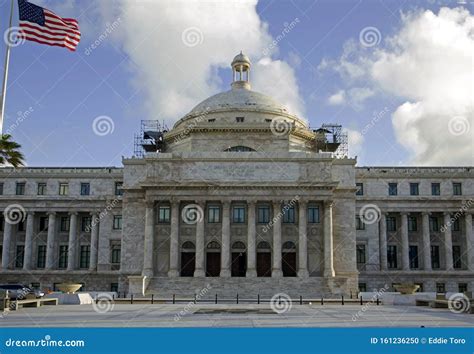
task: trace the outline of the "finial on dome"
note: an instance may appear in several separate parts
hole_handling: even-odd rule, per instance
[[[233,81],[231,85],[232,88],[237,88],[250,89],[250,73],[251,63],[249,57],[244,54],[240,50],[240,54],[236,55],[233,60],[231,64],[233,72]]]

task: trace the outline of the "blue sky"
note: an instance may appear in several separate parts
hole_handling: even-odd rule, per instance
[[[133,152],[133,134],[138,131],[141,119],[165,119],[171,127],[173,118],[157,109],[153,112],[143,103],[150,100],[150,88],[140,83],[140,77],[134,72],[141,69],[121,39],[132,26],[125,22],[88,55],[86,50],[106,28],[104,8],[115,6],[113,1],[104,1],[98,10],[97,3],[84,0],[77,3],[41,0],[41,4],[60,15],[78,18],[83,36],[77,52],[73,53],[61,48],[51,47],[28,42],[12,49],[4,126],[4,132],[13,125],[12,135],[23,147],[28,166],[120,166],[122,156],[130,157]],[[411,163],[407,144],[396,137],[391,116],[405,101],[414,99],[383,88],[384,84],[359,76],[354,87],[363,87],[366,79],[372,95],[360,103],[330,104],[328,98],[342,90],[349,93],[353,82],[336,70],[325,69],[321,63],[328,62],[335,66],[343,53],[344,45],[349,41],[359,42],[359,35],[364,28],[374,27],[382,34],[378,46],[354,50],[348,57],[355,62],[362,58],[372,58],[373,52],[388,46],[387,39],[397,35],[406,24],[402,19],[402,14],[421,13],[429,9],[436,15],[443,6],[453,8],[459,6],[456,1],[310,1],[259,1],[256,11],[261,22],[268,24],[268,31],[274,39],[281,33],[286,24],[298,18],[298,23],[278,44],[278,48],[272,55],[272,60],[282,60],[293,68],[300,98],[304,101],[303,110],[312,127],[317,127],[326,122],[336,122],[358,133],[374,118],[374,112],[388,111],[374,127],[363,134],[363,141],[357,151],[360,165],[401,165]],[[211,69],[211,92],[227,90],[230,82],[230,68],[219,65]],[[95,134],[92,126],[94,119],[101,116],[108,116],[113,120],[114,131],[102,136]],[[6,27],[10,1],[0,1],[2,34]],[[242,38],[241,43],[234,41],[232,51],[246,50],[247,38]],[[200,100],[184,100],[183,111],[189,111]],[[155,30],[162,35],[171,29],[156,22]],[[214,38],[203,27],[204,39],[207,46]],[[156,65],[157,72],[176,69]],[[15,5],[15,26],[19,17]],[[2,63],[5,48],[1,40]],[[472,5],[464,5],[469,10],[472,16]],[[203,90],[203,100],[210,90]],[[261,58],[253,56],[251,61],[257,61]],[[174,44],[167,42],[163,49]],[[138,46],[134,50],[139,51],[145,48]],[[18,125],[18,117],[24,117]],[[164,54],[157,50],[157,56]]]

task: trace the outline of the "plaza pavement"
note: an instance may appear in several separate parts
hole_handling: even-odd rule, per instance
[[[403,306],[377,306],[373,303],[369,306],[351,305],[306,305],[293,304],[289,310],[280,314],[273,312],[268,304],[256,305],[237,305],[191,304],[108,304],[99,308],[95,305],[72,305],[44,306],[40,308],[24,308],[4,314],[0,319],[0,327],[422,327],[474,327],[474,315],[453,313],[446,309],[434,309],[425,307]]]

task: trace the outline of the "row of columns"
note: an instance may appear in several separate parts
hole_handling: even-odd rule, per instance
[[[57,217],[56,212],[48,212],[48,225],[46,249],[46,256],[45,269],[51,270],[56,268],[58,254],[54,252],[57,237],[56,233]],[[35,234],[34,233],[34,221],[35,213],[29,210],[26,214],[25,246],[24,255],[23,269],[27,271],[32,269],[33,247]],[[77,268],[76,262],[77,256],[77,244],[78,240],[77,223],[78,212],[70,212],[69,217],[68,261],[67,270],[73,270]],[[91,215],[91,236],[90,259],[90,270],[93,271],[97,269],[98,255],[99,223],[98,213],[94,211]],[[3,242],[2,261],[2,269],[10,269],[12,264],[11,248],[13,233],[13,225],[5,218]]]
[[[142,275],[149,277],[153,276],[154,253],[154,239],[155,201],[148,201],[146,205],[145,224],[144,260]],[[309,273],[308,268],[307,225],[307,201],[299,199],[298,248],[298,276],[307,277]],[[231,246],[230,223],[230,201],[222,201],[222,208],[221,268],[220,277],[231,277]],[[179,208],[180,202],[172,199],[171,204],[170,235],[170,261],[168,277],[179,277]],[[256,201],[250,199],[247,203],[248,208],[247,239],[247,277],[253,277],[257,276],[256,265],[256,240],[257,236],[256,225]],[[332,215],[332,202],[324,202],[324,276],[333,278],[335,274],[334,267]],[[282,215],[277,215],[281,209],[282,201],[272,201],[274,216],[272,220],[273,232],[273,244],[272,277],[282,277],[282,234],[281,223]],[[195,239],[196,252],[195,257],[196,262],[194,276],[199,277],[205,276],[205,250],[204,217],[197,219]],[[195,203],[205,212],[205,201],[199,201]]]
[[[430,237],[429,212],[422,212],[422,230],[423,252],[423,264],[424,270],[432,271],[431,258],[431,241]],[[445,211],[443,215],[444,232],[445,256],[446,270],[453,270],[452,238],[452,233],[450,225],[451,223],[451,214]],[[409,249],[408,226],[408,213],[402,211],[401,216],[401,229],[400,227],[402,250],[402,270],[406,271],[410,270]],[[381,270],[387,270],[387,230],[386,219],[387,213],[383,211],[379,223],[379,228],[380,262]],[[472,214],[466,212],[465,217],[465,222],[468,262],[469,270],[474,271],[474,234],[472,226]]]

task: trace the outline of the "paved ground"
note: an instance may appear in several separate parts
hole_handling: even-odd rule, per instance
[[[99,308],[91,305],[74,305],[44,306],[40,308],[27,308],[5,314],[0,320],[0,327],[15,327],[19,326],[38,327],[388,327],[474,327],[474,315],[452,313],[446,309],[433,309],[424,307],[402,306],[378,306],[371,304],[367,306],[353,305],[303,305],[295,304],[288,310],[281,314],[274,313],[268,305],[207,305],[181,304],[177,305],[161,304],[133,304],[105,304]],[[102,313],[96,311],[107,311]]]

